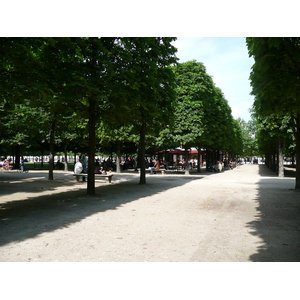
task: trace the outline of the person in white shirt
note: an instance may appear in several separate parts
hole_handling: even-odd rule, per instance
[[[74,167],[74,174],[81,174],[83,169],[82,161],[80,160],[78,161],[77,161]],[[83,181],[85,181],[85,176],[82,177]],[[77,177],[77,182],[79,179],[79,177]]]
[[[76,162],[74,169],[74,173],[76,174],[80,174],[82,172],[83,168],[81,160],[80,160]]]

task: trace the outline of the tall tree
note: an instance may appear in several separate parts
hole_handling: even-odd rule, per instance
[[[210,104],[214,97],[214,84],[211,77],[206,72],[206,67],[202,64],[194,60],[179,64],[174,67],[174,71],[176,80],[176,89],[177,99],[176,112],[174,124],[174,140],[186,149],[185,161],[185,173],[189,175],[188,158],[188,149],[196,143],[196,141],[202,140],[204,142],[202,138],[204,131],[204,112],[208,107],[211,108],[214,106]]]
[[[88,153],[89,157],[87,194],[91,195],[95,194],[94,172],[94,164],[96,133],[97,122],[119,119],[124,120],[124,125],[134,124],[140,135],[141,152],[145,150],[145,137],[147,132],[155,131],[170,122],[173,110],[174,88],[173,74],[169,66],[176,63],[175,50],[171,43],[175,38],[111,38],[47,38],[1,39],[0,53],[2,58],[0,69],[1,88],[0,95],[7,100],[13,100],[17,103],[19,98],[30,100],[30,105],[37,108],[42,108],[53,119],[49,127],[50,135],[50,158],[54,157],[53,147],[58,121],[63,118],[63,113],[70,112],[70,117],[75,112],[80,110],[84,119],[88,120]],[[140,183],[145,183],[144,163],[142,159],[141,170],[142,168]],[[49,179],[53,179],[53,171],[49,170]],[[60,110],[62,105],[70,109]],[[130,116],[134,116],[134,122]]]
[[[253,126],[253,121],[251,120],[247,122],[244,120],[240,118],[237,119],[237,120],[241,129],[242,135],[242,152],[239,154],[243,157],[249,157],[258,156],[258,151],[256,133]]]
[[[255,95],[254,109],[260,116],[265,117],[274,114],[280,116],[289,115],[292,119],[294,132],[296,143],[296,176],[295,189],[300,190],[300,101],[299,97],[300,83],[300,38],[296,37],[286,38],[287,37],[269,38],[256,38],[250,37],[246,39],[249,55],[254,58],[254,63],[250,77],[252,88],[252,94]]]
[[[140,176],[140,184],[146,184],[145,169],[145,161],[146,135],[149,134],[153,136],[158,134],[160,130],[172,122],[175,102],[174,79],[174,74],[169,66],[178,62],[175,54],[177,50],[171,43],[175,38],[164,38],[156,37],[154,38],[124,38],[122,42],[128,55],[126,63],[126,68],[124,67],[125,80],[127,84],[126,89],[130,102],[130,113],[134,118],[133,124],[140,137],[139,147],[140,151],[139,156],[139,165],[141,169]]]
[[[211,77],[206,72],[206,67],[202,64],[194,60],[179,64],[173,68],[176,78],[176,84],[177,100],[176,113],[174,123],[174,141],[178,143],[184,147],[186,151],[186,164],[185,173],[189,175],[188,160],[188,149],[192,146],[197,145],[200,154],[201,148],[209,148],[213,150],[221,150],[232,149],[237,131],[231,113],[231,109],[221,90],[216,87]],[[198,164],[198,171],[200,171],[200,164]]]

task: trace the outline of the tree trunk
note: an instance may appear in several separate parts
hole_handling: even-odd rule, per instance
[[[146,180],[145,171],[146,167],[145,160],[145,155],[146,137],[146,124],[143,120],[140,132],[140,154],[139,158],[140,172],[140,180],[139,184],[146,184]]]
[[[49,180],[53,180],[54,179],[53,175],[54,163],[54,147],[55,129],[55,124],[54,120],[53,120],[50,133],[50,145],[49,162],[49,173],[48,178]]]
[[[68,171],[68,159],[67,150],[68,142],[65,142],[64,145],[64,171]]]
[[[200,159],[201,151],[201,146],[202,145],[198,144],[198,148],[197,161],[198,162],[197,165],[197,172],[200,173],[201,173],[201,163]]]
[[[209,169],[209,166],[211,162],[211,150],[209,150],[206,146],[206,171],[210,170]]]
[[[74,158],[73,156],[74,160],[73,165],[73,171],[76,163],[76,158],[77,154],[78,153],[74,152]]]
[[[21,147],[20,145],[16,145],[15,148],[15,165],[14,165],[16,169],[19,169],[20,167],[20,161],[21,151]]]
[[[185,150],[185,175],[190,175],[189,168],[189,164],[188,160],[189,158],[189,154],[188,147],[186,147]]]
[[[276,159],[276,155],[277,151],[276,147],[273,147],[272,152],[272,165],[271,169],[276,172],[276,166],[277,164]]]
[[[44,148],[41,148],[41,167],[43,170],[44,162]]]
[[[284,143],[281,137],[278,137],[278,161],[277,159],[278,167],[278,177],[284,177],[284,168],[283,155],[284,147]]]
[[[296,134],[295,132],[296,140],[296,175],[295,190],[296,190],[300,191],[300,112],[297,116],[296,121]]]
[[[92,97],[94,96],[90,96],[89,101],[89,119],[88,123],[89,139],[88,160],[88,173],[87,190],[87,194],[90,195],[95,195],[95,173],[94,168],[95,170],[95,164],[94,160],[95,156],[95,150],[96,128],[96,118],[95,114],[96,108],[96,100]]]
[[[116,157],[117,155],[116,160],[116,173],[121,173],[121,165],[120,167],[121,159],[121,146],[122,142],[120,141],[117,142]]]
[[[266,155],[267,157],[266,162],[267,160],[267,166],[270,170],[272,166],[272,157],[271,150],[269,149]]]

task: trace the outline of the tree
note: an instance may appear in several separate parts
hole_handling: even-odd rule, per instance
[[[176,63],[177,59],[175,55],[176,49],[171,43],[175,38],[160,38],[126,38],[122,39],[123,46],[127,54],[126,59],[126,64],[122,70],[123,76],[126,86],[124,90],[130,102],[129,110],[130,116],[134,116],[134,121],[131,120],[131,125],[133,122],[135,132],[139,134],[139,165],[141,169],[140,176],[140,184],[146,184],[145,171],[145,160],[146,138],[147,134],[153,136],[158,134],[160,130],[168,125],[172,122],[173,118],[175,94],[174,87],[174,74],[170,67],[171,65]]]
[[[214,94],[214,84],[211,77],[206,73],[206,69],[203,64],[192,60],[173,67],[176,78],[176,86],[177,101],[174,124],[174,141],[178,143],[184,147],[186,151],[185,160],[186,165],[185,168],[185,173],[189,175],[188,158],[188,149],[195,144],[198,144],[200,140],[204,143],[206,142],[203,140],[205,111],[214,108],[209,102],[213,100]]]
[[[231,109],[221,90],[216,87],[211,77],[206,72],[206,67],[202,64],[194,60],[179,64],[173,68],[176,78],[176,83],[177,101],[173,132],[174,138],[174,142],[178,143],[184,147],[186,151],[186,164],[185,173],[189,175],[188,160],[188,149],[192,146],[197,145],[198,149],[198,159],[199,161],[201,147],[216,151],[233,150],[239,152],[238,148],[239,146],[237,140],[240,139],[239,129],[236,125],[231,114]],[[200,171],[200,164],[198,164],[198,171]]]
[[[106,150],[108,145],[116,154],[116,172],[121,174],[121,167],[120,165],[123,146],[129,143],[138,144],[138,137],[133,131],[133,125],[127,126],[123,126],[117,129],[116,123],[114,127],[113,124],[101,124],[101,127],[98,127],[97,135],[100,139],[100,149]]]
[[[300,103],[299,99],[300,81],[300,38],[293,37],[291,38],[278,37],[278,38],[246,38],[249,56],[254,58],[254,63],[250,77],[252,88],[252,94],[255,95],[254,108],[255,112],[263,118],[273,114],[276,116],[284,116],[289,115],[293,124],[293,129],[296,142],[296,176],[295,189],[300,190]]]
[[[253,122],[255,121],[251,120],[247,122],[244,120],[240,118],[237,119],[237,120],[241,129],[242,141],[242,150],[240,154],[243,157],[249,157],[258,156],[258,151],[257,142],[256,131]]]
[[[111,122],[119,119],[118,124],[122,121],[125,127],[134,124],[140,135],[141,152],[145,149],[145,133],[157,131],[170,122],[173,110],[174,88],[173,74],[169,66],[176,63],[175,47],[170,44],[175,38],[113,38],[0,38],[1,45],[0,52],[2,59],[0,67],[1,90],[0,95],[7,101],[27,100],[31,107],[42,110],[48,115],[50,122],[49,128],[50,136],[50,160],[49,179],[53,179],[53,164],[55,135],[60,121],[67,121],[69,117],[88,119],[88,142],[89,168],[87,193],[92,196],[95,192],[94,169],[94,161],[96,142],[96,127],[102,122]],[[140,165],[142,169],[140,183],[145,183],[144,163]],[[131,120],[134,114],[135,120]]]
[[[93,195],[95,191],[94,184],[94,164],[96,129],[100,123],[109,124],[115,123],[116,129],[122,126],[128,126],[133,123],[140,136],[141,151],[145,150],[145,140],[146,132],[160,128],[169,121],[172,113],[173,81],[173,72],[167,67],[171,64],[176,62],[175,54],[176,50],[171,44],[173,38],[84,38],[77,43],[81,51],[78,51],[78,67],[74,68],[73,88],[82,96],[82,102],[86,108],[89,132],[88,194]],[[145,184],[145,162],[141,160],[141,174],[140,183]],[[141,157],[145,156],[141,152]]]
[[[76,49],[71,38],[1,38],[1,51],[3,58],[0,71],[0,77],[2,80],[0,95],[6,100],[16,104],[21,103],[26,99],[26,105],[31,108],[36,109],[37,113],[43,113],[47,118],[49,137],[50,152],[49,169],[49,180],[53,179],[54,154],[55,132],[59,123],[69,114],[73,113],[69,102],[74,99],[74,93],[70,93],[74,70],[74,61],[78,60],[74,54]]]
[[[284,177],[284,169],[283,158],[286,146],[290,144],[292,139],[291,120],[291,116],[280,116],[272,114],[263,118],[264,117],[258,116],[257,118],[258,122],[257,126],[258,138],[258,143],[260,150],[266,158],[266,165],[270,168],[277,172],[279,177]]]

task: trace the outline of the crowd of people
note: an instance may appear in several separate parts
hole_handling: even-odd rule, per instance
[[[168,162],[164,160],[160,159],[145,158],[145,163],[146,169],[149,169],[151,174],[160,169],[164,169],[166,170],[170,168],[175,169],[185,169],[185,160],[179,160],[175,162]],[[95,174],[104,174],[109,171],[116,171],[117,167],[116,165],[116,161],[110,158],[101,160],[97,158],[95,161]],[[120,163],[120,167],[121,171],[125,171],[131,169],[138,170],[140,167],[136,159],[131,157],[125,158],[127,159],[122,159]],[[79,162],[82,166],[81,173],[87,173],[87,154],[81,154],[75,165]],[[197,159],[191,159],[188,163],[189,168],[192,169],[197,168]]]
[[[9,159],[5,159],[0,161],[0,169],[3,170],[10,170],[14,167],[11,164],[11,160]],[[19,169],[16,171],[21,172],[28,172],[28,168],[26,166],[25,161],[26,160],[22,159]]]
[[[0,162],[0,168],[4,169],[5,170],[9,170],[13,167],[10,165],[10,160],[6,159],[5,159],[1,161]]]
[[[178,170],[184,170],[188,167],[191,171],[192,170],[198,167],[198,163],[197,159],[193,158],[190,159],[187,164],[184,158],[169,162],[165,160],[159,159],[145,158],[146,169],[150,170],[150,174],[153,174],[160,169],[168,170],[170,168]],[[238,164],[246,163],[255,164],[259,163],[259,159],[255,157],[253,158],[241,158],[236,161],[230,161],[225,159],[219,161],[207,162],[207,166],[207,170],[211,171],[220,172],[226,169],[232,169]],[[94,170],[95,174],[106,174],[110,171],[117,171],[116,159],[110,158],[103,159],[95,158],[95,168]],[[88,156],[87,152],[83,152],[76,161],[74,165],[74,173],[87,173],[88,167]],[[127,159],[122,159],[120,163],[120,167],[121,171],[125,171],[131,169],[138,170],[140,167],[136,159],[129,157],[125,158]],[[0,162],[0,169],[4,170],[8,170],[12,168],[10,163],[10,159],[4,159],[4,156]],[[64,164],[58,159],[55,166],[56,169],[64,169]],[[28,160],[22,158],[22,163],[19,171],[24,171],[27,169],[25,163]],[[205,166],[206,162],[201,160],[201,166]]]

